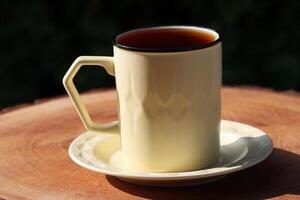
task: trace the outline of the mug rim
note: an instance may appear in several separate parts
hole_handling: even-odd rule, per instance
[[[209,28],[198,26],[178,25],[168,25],[164,26],[152,26],[133,29],[117,34],[114,36],[112,41],[113,45],[119,48],[131,51],[140,52],[145,52],[154,53],[158,52],[162,53],[175,52],[181,52],[197,50],[204,49],[211,47],[221,42],[222,41],[220,35],[214,30]],[[131,33],[137,31],[152,29],[176,29],[174,28],[178,29],[199,30],[207,32],[214,35],[216,39],[204,45],[199,45],[191,47],[179,48],[152,48],[134,47],[126,45],[121,44],[117,42],[117,38],[125,34]]]

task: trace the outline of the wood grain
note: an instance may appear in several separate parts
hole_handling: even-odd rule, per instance
[[[228,176],[220,181],[208,184],[185,188],[156,188],[140,186],[125,183],[114,178],[86,170],[76,165],[68,158],[67,149],[71,141],[85,130],[69,99],[65,97],[50,100],[0,113],[0,198],[9,199],[141,199],[145,198],[156,199],[264,199],[272,198],[277,199],[295,199],[300,198],[300,97],[298,93],[292,92],[276,92],[264,89],[241,87],[234,88],[225,86],[222,91],[222,118],[246,123],[262,129],[272,137],[275,148],[270,157],[262,163],[254,167]],[[116,118],[116,96],[113,90],[88,93],[82,96],[95,121],[109,121]]]

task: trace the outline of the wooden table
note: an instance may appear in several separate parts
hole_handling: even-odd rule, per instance
[[[277,199],[300,199],[300,95],[294,92],[276,92],[265,89],[238,87],[225,87],[222,91],[222,118],[246,123],[262,129],[270,135],[274,143],[275,148],[270,157],[258,165],[243,171],[230,175],[219,181],[204,185],[184,188],[157,188],[134,185],[123,182],[113,177],[102,175],[79,167],[70,160],[67,154],[67,150],[71,141],[85,130],[69,99],[65,97],[39,102],[29,105],[2,111],[0,115],[0,198],[7,199],[121,199],[140,199],[144,198],[157,199],[264,199],[272,198]],[[87,93],[82,97],[96,121],[109,121],[116,118],[116,97],[114,89]]]

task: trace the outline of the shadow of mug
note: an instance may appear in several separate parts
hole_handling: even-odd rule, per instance
[[[172,188],[150,187],[136,185],[127,183],[111,176],[106,176],[106,178],[111,185],[116,188],[130,194],[141,197],[153,199],[201,199],[199,198],[208,199],[217,199],[221,197],[231,199],[263,199],[281,196],[287,194],[300,195],[300,155],[295,153],[276,148],[275,147],[272,153],[265,161],[258,165],[242,171],[229,175],[218,181],[206,184],[199,185],[191,187]]]

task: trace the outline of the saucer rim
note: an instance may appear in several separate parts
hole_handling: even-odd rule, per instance
[[[225,123],[230,124],[234,126],[241,126],[249,128],[253,130],[257,136],[266,136],[266,140],[270,144],[264,145],[270,149],[265,149],[264,154],[259,157],[252,162],[237,166],[229,167],[218,167],[220,171],[203,173],[199,174],[195,174],[195,173],[210,169],[215,169],[213,168],[207,168],[198,170],[181,172],[142,172],[142,175],[138,172],[122,169],[122,171],[113,171],[109,168],[101,167],[97,167],[86,163],[77,158],[76,157],[72,150],[76,144],[86,134],[90,132],[88,131],[81,134],[74,139],[69,146],[68,153],[69,156],[73,162],[82,167],[90,170],[96,172],[104,174],[128,179],[145,180],[161,181],[182,180],[186,180],[206,178],[214,177],[228,174],[246,169],[255,165],[261,162],[267,158],[271,154],[273,150],[273,143],[271,138],[262,130],[257,128],[250,125],[235,121],[227,120],[221,120],[221,123]],[[137,174],[131,174],[135,172]]]

